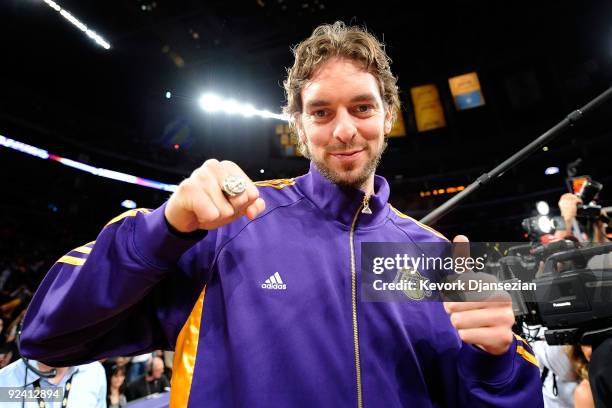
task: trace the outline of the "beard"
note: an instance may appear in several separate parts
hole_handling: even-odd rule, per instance
[[[364,187],[369,178],[376,170],[379,164],[383,154],[387,147],[388,143],[385,137],[383,143],[378,151],[373,156],[368,158],[368,160],[361,169],[357,168],[345,170],[336,170],[327,165],[324,160],[312,156],[306,142],[299,146],[302,155],[311,160],[314,164],[319,172],[326,178],[333,183],[343,187],[350,187],[360,189]],[[365,153],[370,155],[371,151],[368,144],[365,147]],[[355,146],[347,146],[346,149],[349,150]]]

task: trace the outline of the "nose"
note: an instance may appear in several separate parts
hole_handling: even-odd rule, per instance
[[[339,140],[346,144],[350,144],[356,138],[357,130],[353,122],[353,118],[348,111],[344,109],[339,109],[336,115],[334,131],[333,134],[334,138]]]

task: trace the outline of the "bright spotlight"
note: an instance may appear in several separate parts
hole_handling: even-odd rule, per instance
[[[172,97],[172,93],[169,91],[168,90],[165,94],[166,99],[170,99]]]
[[[265,110],[264,110],[260,112],[262,117],[267,118],[275,118],[279,115],[277,115],[269,111]]]
[[[265,170],[264,169],[260,169],[260,173],[263,174],[264,174]]]
[[[552,220],[549,217],[545,216],[540,216],[538,219],[538,226],[540,230],[544,233],[549,233],[554,229],[554,225]]]
[[[545,169],[545,175],[551,175],[558,174],[559,172],[559,167],[553,166]]]
[[[199,102],[201,108],[207,112],[217,112],[222,111],[228,114],[239,114],[245,117],[258,116],[264,118],[271,118],[283,121],[288,121],[287,117],[281,114],[276,114],[266,110],[259,110],[250,104],[244,104],[232,99],[225,100],[218,96],[211,93],[206,93],[200,97]]]
[[[536,205],[537,210],[540,215],[545,216],[549,214],[550,209],[548,203],[544,201],[538,201]]]
[[[251,117],[257,113],[257,111],[253,105],[247,104],[243,106],[241,113],[241,114],[246,117]]]
[[[132,200],[131,200],[127,199],[129,200],[124,200],[121,204],[122,207],[130,209],[133,209],[137,207],[137,204]]]
[[[208,93],[202,96],[199,101],[200,107],[204,110],[208,112],[214,112],[218,111],[222,108],[223,102],[219,97],[213,94]]]
[[[235,114],[240,112],[243,110],[241,105],[236,101],[232,99],[225,101],[222,106],[224,106],[222,108],[226,113],[231,114]]]
[[[58,4],[51,0],[43,0],[44,2],[56,11],[58,12],[61,11],[61,8]]]
[[[102,37],[94,31],[90,29],[83,23],[77,18],[65,9],[64,9],[55,2],[51,0],[43,0],[47,5],[57,12],[68,21],[80,30],[90,38],[97,44],[103,48],[107,50],[111,48],[111,45]]]

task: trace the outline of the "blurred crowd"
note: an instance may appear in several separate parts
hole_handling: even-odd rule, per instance
[[[53,263],[69,248],[74,247],[80,238],[70,233],[70,228],[49,217],[49,224],[44,226],[18,223],[12,218],[6,217],[0,219],[0,370],[12,364],[20,364],[21,358],[17,345],[18,330],[28,305],[36,289]],[[99,362],[104,369],[88,370],[90,383],[102,384],[103,393],[96,391],[101,401],[96,407],[123,407],[130,401],[145,397],[151,394],[169,391],[172,372],[173,352],[158,351],[137,356],[108,358]],[[44,371],[50,369],[42,364],[31,362]],[[92,375],[100,378],[92,380]]]

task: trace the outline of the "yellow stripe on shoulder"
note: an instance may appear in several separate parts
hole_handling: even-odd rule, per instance
[[[288,186],[292,186],[296,183],[294,179],[275,179],[273,180],[267,180],[255,182],[254,184],[259,187],[272,187],[277,189],[281,189]]]
[[[282,178],[284,179],[279,179],[263,180],[256,182],[255,183],[255,184],[260,183],[273,184],[277,184],[290,183],[294,182],[294,179],[292,178]]]
[[[415,224],[421,228],[426,230],[443,239],[450,242],[445,236],[434,229],[424,224],[409,216],[404,214],[398,210],[390,204],[389,203],[390,208],[401,218],[408,219],[412,220]]]
[[[76,266],[81,266],[85,264],[86,260],[86,259],[79,258],[67,255],[60,257],[60,259],[56,262],[59,263],[64,263]]]
[[[527,361],[533,364],[537,367],[539,367],[539,364],[535,356],[528,351],[522,346],[518,345],[516,349],[516,352],[520,355]]]
[[[83,246],[73,249],[73,251],[83,253],[83,254],[87,254],[91,253],[92,248],[84,246]]]
[[[123,219],[127,217],[132,217],[139,213],[143,213],[145,214],[151,212],[151,210],[144,208],[137,208],[139,209],[135,209],[129,210],[117,216],[109,221],[105,226],[106,227]]]
[[[529,344],[524,338],[519,335],[515,333],[513,333],[515,338],[519,341],[520,341],[528,345]]]

